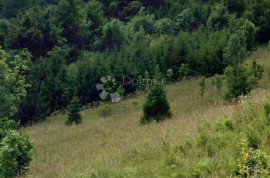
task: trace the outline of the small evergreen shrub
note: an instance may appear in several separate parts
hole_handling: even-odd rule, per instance
[[[160,86],[156,86],[148,93],[147,98],[144,104],[143,109],[143,115],[141,118],[141,123],[146,124],[144,123],[148,123],[154,120],[158,122],[170,117],[171,117],[170,106],[166,96],[166,94],[162,87]]]
[[[112,109],[110,105],[105,105],[103,106],[102,106],[98,108],[98,112],[99,116],[104,117],[106,117],[110,115],[112,111]]]
[[[69,125],[73,124],[74,121],[76,125],[80,124],[82,121],[82,116],[80,114],[81,109],[81,105],[79,99],[77,97],[73,97],[73,98],[68,106],[68,120],[66,122],[67,125]]]

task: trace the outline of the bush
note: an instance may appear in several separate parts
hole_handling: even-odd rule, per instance
[[[258,149],[261,142],[261,140],[258,134],[252,129],[248,129],[247,134],[248,143],[248,147],[255,148],[253,149]]]
[[[256,44],[257,46],[256,40],[257,32],[258,30],[253,23],[248,20],[246,20],[245,23],[242,28],[242,33],[241,33],[244,44],[244,47],[245,45],[247,51],[251,51],[251,52],[256,50]]]
[[[202,98],[204,97],[206,84],[205,83],[205,77],[202,77],[199,83],[200,87],[200,92],[199,92]]]
[[[103,105],[105,106],[100,106],[102,107],[98,108],[98,114],[102,117],[106,117],[110,115],[112,111],[112,109],[110,105]]]
[[[79,99],[77,97],[73,97],[73,98],[68,106],[68,120],[65,122],[69,125],[73,123],[74,121],[75,123],[76,124],[80,124],[82,120],[82,118],[79,112],[81,111],[81,105]]]
[[[171,117],[170,106],[168,101],[167,100],[166,94],[162,87],[160,86],[155,86],[150,92],[147,96],[147,98],[143,107],[143,115],[141,118],[141,123],[145,124],[154,120],[159,122],[160,121],[164,120],[167,117]]]
[[[258,83],[260,79],[262,79],[264,71],[264,67],[260,65],[258,65],[256,61],[253,61],[250,68],[248,82],[251,86],[256,86]]]
[[[269,119],[270,115],[269,116],[270,112],[270,102],[266,102],[264,103],[263,104],[264,116],[267,124],[270,124],[270,117]]]
[[[251,89],[249,84],[247,80],[247,76],[245,68],[244,68],[241,66],[237,67],[228,67],[225,69],[225,73],[227,81],[227,84],[228,90],[225,96],[225,100],[230,100],[228,99],[236,98],[241,95],[245,95],[249,93]]]
[[[32,155],[33,144],[29,141],[29,138],[20,134],[19,132],[13,130],[8,132],[6,136],[1,140],[0,145],[1,145],[0,150],[0,177],[6,177],[4,178],[14,177],[20,173],[22,173],[30,163]]]
[[[268,173],[269,167],[269,157],[264,153],[259,150],[251,148],[248,147],[244,141],[242,144],[242,146],[243,146],[240,159],[238,159],[238,163],[236,167],[233,171],[238,177],[263,177],[269,177],[269,171]]]
[[[11,130],[15,130],[17,129],[19,124],[12,120],[9,120],[5,121],[0,119],[0,129],[1,127],[0,132],[0,142],[10,131]]]
[[[269,144],[270,142],[270,128],[267,128],[265,132],[266,136],[266,139]]]
[[[220,96],[221,89],[223,84],[222,81],[221,77],[217,74],[216,73],[214,80],[214,85],[215,85],[217,90]]]
[[[227,118],[223,121],[223,126],[229,130],[233,130],[233,123],[231,119]]]

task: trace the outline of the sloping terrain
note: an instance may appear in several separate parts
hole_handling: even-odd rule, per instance
[[[77,126],[65,126],[66,115],[62,115],[51,117],[44,122],[22,129],[35,143],[35,154],[28,173],[26,177],[44,178],[59,177],[150,177],[228,177],[234,168],[241,153],[241,140],[247,138],[248,129],[255,129],[261,140],[259,148],[264,151],[270,153],[268,144],[261,119],[263,114],[262,103],[270,99],[269,80],[268,74],[270,63],[268,62],[270,58],[266,47],[262,46],[250,56],[247,63],[254,59],[265,67],[265,76],[260,82],[257,89],[253,90],[251,96],[231,103],[224,103],[215,88],[211,83],[211,79],[207,79],[205,97],[201,98],[199,94],[199,81],[195,80],[185,81],[167,86],[167,93],[173,115],[172,119],[159,123],[152,123],[148,125],[141,125],[139,121],[142,114],[142,106],[146,95],[141,95],[133,99],[125,100],[110,106],[112,110],[106,117],[101,116],[99,109],[91,109],[82,111],[83,123]],[[227,130],[217,129],[227,117],[232,120],[232,128]],[[222,93],[224,93],[226,87],[224,82]]]

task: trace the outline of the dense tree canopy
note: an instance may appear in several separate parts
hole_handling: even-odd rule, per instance
[[[17,74],[18,78],[24,76],[25,84],[32,84],[24,90],[25,97],[21,98],[13,118],[20,120],[22,124],[43,119],[55,110],[66,109],[73,97],[77,96],[83,105],[100,100],[96,85],[102,76],[110,75],[117,79],[117,87],[121,87],[123,75],[134,79],[146,78],[145,73],[149,73],[149,77],[153,78],[155,65],[159,65],[161,73],[166,76],[169,68],[170,72],[170,82],[182,79],[183,75],[200,75],[209,76],[222,73],[234,57],[227,56],[228,44],[231,35],[238,34],[242,45],[246,50],[252,52],[256,47],[256,41],[266,41],[270,39],[268,19],[270,5],[267,0],[258,0],[254,1],[244,0],[213,0],[209,1],[201,0],[190,1],[164,0],[147,1],[143,0],[130,0],[126,1],[112,0],[43,0],[13,1],[1,0],[0,6],[2,14],[0,21],[0,43],[6,52],[6,63],[11,70],[15,69],[14,61],[20,61],[21,67]],[[136,86],[123,86],[126,94],[136,91]],[[29,69],[23,70],[26,65]]]

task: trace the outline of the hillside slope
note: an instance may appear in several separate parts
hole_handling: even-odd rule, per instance
[[[141,110],[145,95],[141,95],[133,99],[123,101],[111,106],[112,110],[107,117],[100,116],[99,109],[83,110],[83,124],[76,126],[65,126],[66,115],[50,117],[44,122],[22,129],[35,143],[35,155],[26,177],[44,178],[59,177],[142,177],[152,178],[161,177],[225,177],[230,175],[241,155],[241,139],[249,139],[246,133],[253,133],[260,141],[259,148],[270,155],[269,143],[267,139],[263,117],[262,104],[264,100],[270,100],[268,73],[270,66],[267,60],[270,58],[266,47],[262,45],[250,58],[248,62],[255,58],[259,64],[263,64],[265,68],[265,75],[259,85],[260,89],[253,90],[251,97],[225,104],[212,84],[211,79],[207,79],[206,95],[202,100],[199,94],[199,81],[193,80],[174,84],[167,87],[168,97],[173,114],[173,119],[160,123],[153,123],[143,126],[139,121],[142,114]],[[231,129],[221,129],[225,119],[233,121]],[[223,94],[226,89],[223,85]]]

